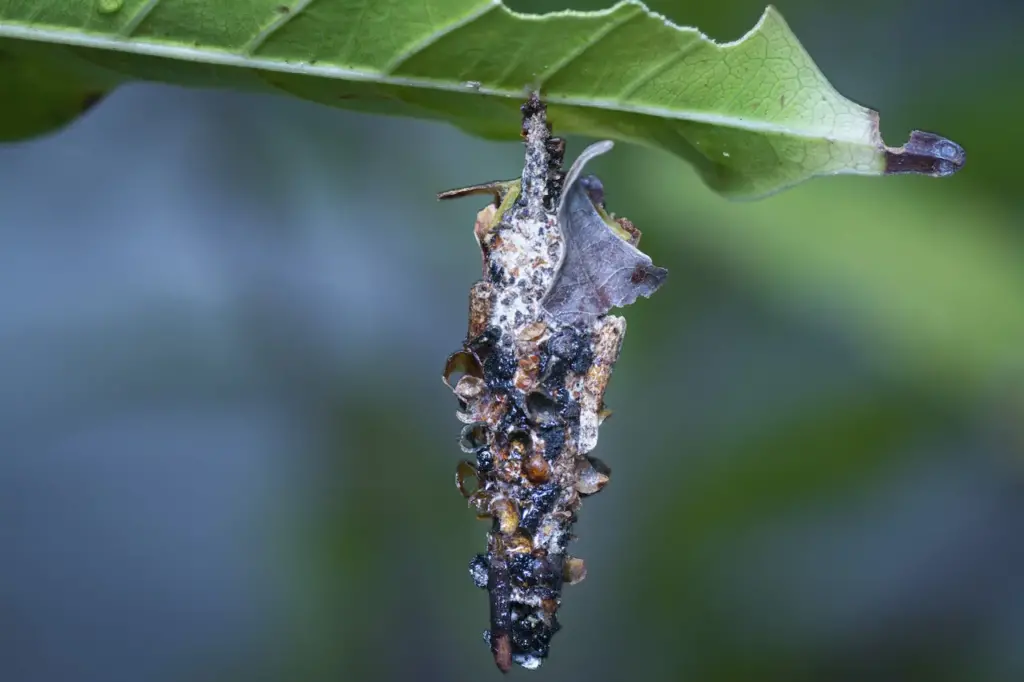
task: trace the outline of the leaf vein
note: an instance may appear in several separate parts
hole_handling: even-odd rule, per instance
[[[301,13],[310,5],[313,0],[299,0],[295,6],[289,8],[289,12],[277,12],[273,20],[256,35],[243,49],[244,54],[255,54],[271,35],[280,29],[294,17]]]
[[[567,67],[591,48],[609,35],[614,31],[639,16],[644,16],[640,7],[636,7],[632,12],[615,21],[611,22],[594,33],[579,47],[572,51],[550,69],[541,75],[536,83],[538,89],[549,80]]]
[[[156,7],[161,0],[148,0],[145,4],[125,23],[120,32],[124,37],[131,37],[145,19]]]
[[[400,67],[414,57],[453,32],[479,19],[494,10],[502,6],[501,0],[490,0],[487,4],[480,7],[461,18],[429,34],[422,40],[414,44],[409,48],[392,59],[382,70],[382,74],[392,74]]]
[[[516,50],[513,57],[509,59],[507,64],[494,82],[499,86],[505,84],[507,80],[521,64],[521,56],[528,48],[532,47],[532,41],[524,41]]]
[[[634,94],[645,85],[670,69],[701,46],[702,41],[698,39],[693,41],[675,52],[667,58],[637,78],[618,94],[618,98],[621,100],[627,99]]]

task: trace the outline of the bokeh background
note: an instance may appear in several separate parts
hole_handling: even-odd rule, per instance
[[[439,379],[444,359],[464,338],[468,287],[480,276],[472,228],[478,201],[436,203],[435,190],[517,174],[522,146],[476,140],[444,125],[347,113],[280,98],[139,84],[123,88],[70,127],[46,138],[0,147],[0,673],[3,682],[485,680],[499,677],[480,634],[487,625],[487,599],[470,584],[466,562],[483,547],[486,524],[476,522],[452,484],[458,451],[454,401]],[[941,132],[967,148],[968,167],[952,179],[829,177],[755,203],[728,203],[709,192],[686,165],[662,152],[621,146],[595,163],[613,209],[643,229],[645,250],[672,275],[659,294],[628,309],[629,334],[607,398],[616,415],[604,425],[596,454],[613,467],[612,484],[585,504],[574,550],[588,562],[589,578],[566,593],[551,657],[539,672],[512,674],[538,680],[1011,682],[1024,679],[1024,269],[1022,3],[1002,0],[863,0],[853,3],[782,0],[778,6],[832,83],[848,97],[880,110],[887,142],[899,145],[912,127]],[[662,0],[651,7],[724,41],[745,33],[763,10],[758,0]],[[516,10],[558,10],[562,3],[517,0]],[[572,0],[582,10],[608,4]],[[587,142],[571,138],[570,157]]]

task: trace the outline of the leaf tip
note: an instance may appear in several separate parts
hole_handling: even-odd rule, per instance
[[[946,177],[954,174],[964,166],[966,159],[965,150],[958,144],[937,134],[923,131],[912,131],[908,140],[902,147],[896,148],[886,147],[884,151],[885,157],[885,175],[908,174],[926,175],[932,177]]]

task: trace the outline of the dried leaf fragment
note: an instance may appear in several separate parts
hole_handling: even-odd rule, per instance
[[[580,155],[567,175],[557,215],[564,242],[564,253],[557,276],[543,303],[545,310],[561,324],[589,323],[613,309],[631,304],[641,295],[648,297],[658,289],[667,277],[667,270],[653,265],[651,259],[617,234],[602,217],[594,203],[593,182],[581,182],[580,175],[585,164],[592,158],[610,150],[614,144],[610,141],[603,141],[590,146]],[[603,191],[599,196],[603,201]]]

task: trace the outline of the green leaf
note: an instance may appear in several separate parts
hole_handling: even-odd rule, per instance
[[[513,12],[496,0],[308,0],[225,0],[215,3],[198,0],[54,0],[44,3],[10,0],[0,4],[0,49],[15,53],[38,43],[70,73],[102,73],[116,82],[145,79],[195,86],[223,86],[286,92],[309,100],[364,111],[442,119],[487,137],[512,138],[520,128],[518,107],[529,89],[539,89],[549,104],[549,117],[556,130],[618,139],[666,149],[694,163],[707,183],[725,195],[760,196],[820,174],[918,172],[947,176],[964,163],[962,149],[940,137],[906,151],[886,149],[879,134],[877,114],[840,96],[822,75],[777,11],[769,7],[754,28],[738,42],[716,44],[695,29],[676,26],[635,0],[625,0],[605,11],[526,15]],[[29,98],[19,97],[17,106],[32,106]]]
[[[0,141],[9,141],[29,138],[49,131],[64,124],[90,108],[102,98],[105,89],[90,87],[86,81],[54,68],[43,59],[28,58],[0,50],[0,111]]]

